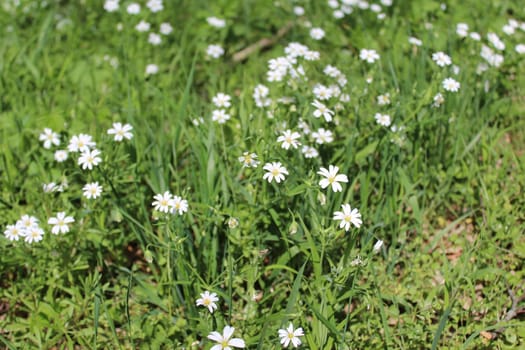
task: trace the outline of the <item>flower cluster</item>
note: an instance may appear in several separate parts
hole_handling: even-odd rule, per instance
[[[155,195],[152,204],[155,210],[160,212],[174,214],[182,215],[188,211],[188,204],[187,200],[181,198],[180,196],[173,195],[168,191],[163,192],[165,193]]]
[[[245,348],[246,346],[245,341],[240,338],[232,338],[235,328],[227,325],[223,328],[222,334],[217,331],[213,331],[206,337],[218,344],[213,345],[210,350],[225,350],[233,348]],[[302,343],[299,337],[305,336],[302,327],[295,329],[292,323],[285,329],[279,329],[277,332],[280,338],[280,342],[286,349],[290,344],[295,348],[299,347]],[[204,291],[196,301],[196,306],[202,306],[208,309],[211,314],[218,309],[217,303],[219,300],[216,293],[211,293],[208,291]]]
[[[17,241],[21,239],[28,243],[41,242],[45,232],[40,226],[39,220],[36,217],[28,215],[22,215],[20,219],[14,224],[7,225],[7,226],[4,232],[5,237],[11,241]],[[75,221],[73,217],[67,216],[65,212],[58,212],[55,217],[49,218],[47,223],[52,226],[51,233],[56,234],[69,232],[69,225]]]

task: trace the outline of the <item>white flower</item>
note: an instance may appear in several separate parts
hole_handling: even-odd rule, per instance
[[[58,162],[64,162],[68,157],[68,152],[65,150],[57,150],[54,154],[54,159]]]
[[[442,105],[445,101],[444,97],[441,93],[437,93],[434,97],[432,106],[437,108],[438,107]]]
[[[268,172],[263,175],[263,179],[267,180],[270,184],[274,178],[277,183],[279,183],[286,178],[284,176],[289,174],[286,168],[282,166],[283,165],[279,162],[274,162],[270,163],[266,163],[263,168],[263,169],[267,171]]]
[[[323,29],[319,28],[312,28],[310,31],[310,36],[315,40],[320,40],[325,36],[325,32]]]
[[[216,59],[220,57],[224,54],[224,49],[219,45],[209,45],[207,48],[206,52],[208,56]]]
[[[420,39],[413,37],[409,37],[408,42],[409,40],[409,43],[416,46],[420,46],[422,45],[422,41]]]
[[[83,188],[83,195],[88,199],[95,199],[101,195],[102,191],[102,186],[99,185],[97,181],[92,183],[87,183]]]
[[[390,99],[390,95],[389,93],[385,93],[387,94],[380,95],[377,97],[377,101],[378,105],[387,105],[391,103]]]
[[[339,226],[340,228],[344,228],[347,232],[350,228],[351,224],[358,228],[362,225],[361,215],[355,207],[353,210],[349,204],[344,204],[340,207],[342,207],[343,211],[338,211],[334,212],[333,220],[340,220],[341,222]]]
[[[160,45],[162,41],[162,39],[160,35],[155,33],[150,33],[148,38],[148,42],[153,45]]]
[[[25,232],[20,226],[16,225],[7,225],[6,229],[4,232],[5,237],[11,241],[18,241],[20,237],[24,237],[25,236]]]
[[[160,11],[163,10],[163,5],[162,0],[149,0],[146,5],[150,10],[151,12],[155,13]]]
[[[133,137],[133,135],[130,131],[134,128],[131,125],[127,124],[122,125],[122,123],[118,122],[117,123],[113,123],[113,127],[107,130],[107,134],[111,135],[115,135],[114,140],[119,142],[123,140],[125,138],[129,140]]]
[[[161,34],[165,35],[169,35],[173,31],[173,27],[168,23],[162,23],[160,26],[160,30],[159,30]]]
[[[59,136],[57,133],[53,132],[53,130],[49,128],[45,128],[43,133],[39,135],[39,140],[44,142],[43,146],[47,149],[51,148],[52,143],[53,144],[57,146],[60,145],[60,141]]]
[[[222,28],[226,26],[226,21],[223,19],[222,19],[215,17],[208,17],[207,20],[208,24],[214,27],[218,28]]]
[[[447,91],[456,92],[458,91],[460,87],[460,83],[455,80],[452,78],[447,78],[442,81],[443,88]]]
[[[257,154],[254,153],[244,152],[242,156],[238,157],[238,159],[243,165],[243,167],[252,167],[256,168],[259,164],[260,163],[257,159]]]
[[[130,14],[135,15],[140,13],[140,5],[136,3],[132,3],[127,6],[127,12]]]
[[[296,348],[300,346],[302,342],[299,338],[299,337],[304,336],[304,332],[302,328],[300,327],[294,330],[293,324],[291,323],[290,323],[287,329],[280,329],[278,330],[278,334],[281,339],[280,338],[280,343],[286,348],[288,347],[290,343]]]
[[[210,333],[207,337],[211,340],[219,343],[215,345],[209,350],[231,350],[231,347],[240,348],[245,348],[245,343],[243,339],[238,338],[234,338],[230,339],[234,332],[235,328],[229,326],[225,326],[223,330],[223,334],[222,335],[218,332],[215,331]]]
[[[377,113],[375,115],[375,119],[377,123],[386,127],[389,127],[391,123],[391,119],[389,115]]]
[[[329,169],[321,167],[317,173],[326,178],[320,179],[319,185],[324,189],[331,185],[334,192],[342,192],[342,187],[339,182],[348,183],[348,177],[343,174],[338,174],[339,169],[337,166],[329,165]]]
[[[432,54],[432,58],[437,65],[441,67],[444,67],[449,65],[453,63],[452,62],[450,56],[449,56],[443,52],[439,51],[441,52],[436,52]]]
[[[380,58],[380,57],[375,50],[362,49],[360,52],[360,59],[368,62],[369,63],[373,63]]]
[[[171,203],[170,213],[174,214],[178,213],[179,215],[183,215],[188,209],[188,204],[187,200],[180,198],[182,197],[177,196],[173,196]]]
[[[136,30],[140,32],[145,32],[149,31],[151,26],[150,25],[149,23],[143,20],[141,20],[135,27]]]
[[[113,12],[119,9],[119,0],[106,0],[104,4],[104,9],[108,12]]]
[[[290,130],[285,130],[282,135],[277,138],[277,142],[282,142],[281,147],[288,150],[291,146],[296,149],[300,143],[300,142],[296,140],[302,136],[297,132],[293,132]]]
[[[162,194],[156,194],[154,197],[154,201],[152,202],[152,206],[153,206],[155,210],[162,212],[167,213],[170,211],[173,206],[173,198],[172,194],[168,191],[167,191]]]
[[[213,121],[217,121],[219,124],[223,124],[231,118],[229,114],[227,114],[225,110],[221,109],[217,110],[214,110],[212,113],[212,119]]]
[[[322,103],[316,100],[311,104],[317,109],[313,112],[314,117],[319,118],[323,116],[327,123],[332,121],[332,117],[335,113],[329,109]]]
[[[68,224],[72,223],[75,221],[73,217],[69,216],[68,215],[67,217],[65,212],[58,212],[56,216],[56,217],[49,218],[48,223],[49,225],[53,225],[51,233],[56,234],[61,233],[65,233],[69,232],[69,228]]]
[[[470,38],[476,41],[480,41],[481,39],[481,35],[479,33],[475,32],[471,32],[469,35]]]
[[[81,166],[83,170],[87,169],[92,170],[93,166],[97,166],[102,160],[99,156],[100,155],[100,151],[96,149],[92,149],[94,150],[87,150],[81,153],[81,154],[78,160],[78,164],[81,165]]]
[[[323,128],[319,128],[318,130],[312,133],[312,137],[314,138],[316,143],[319,144],[329,143],[333,141],[333,135],[331,131],[330,130],[326,130]]]
[[[465,23],[458,23],[456,27],[456,32],[458,36],[462,37],[466,37],[468,34],[468,30],[469,28],[467,24]]]
[[[303,146],[301,151],[303,154],[305,158],[314,158],[318,157],[319,154],[317,150],[313,147],[305,145],[306,146]]]
[[[230,99],[231,101],[231,97],[230,96],[220,92],[212,98],[212,101],[215,105],[216,106],[220,108],[223,107],[229,107],[231,106]]]
[[[296,16],[300,16],[304,15],[305,11],[303,7],[299,6],[295,6],[293,9],[293,11]]]
[[[46,193],[50,193],[58,191],[59,187],[56,183],[52,182],[51,183],[45,184],[43,184],[43,191]]]
[[[155,64],[149,64],[146,66],[145,73],[146,75],[150,75],[157,74],[159,70],[159,67]]]
[[[71,152],[83,152],[90,149],[91,147],[95,147],[96,143],[92,141],[92,137],[89,135],[84,134],[80,134],[72,137],[68,146],[68,151]]]
[[[515,51],[520,54],[525,54],[525,44],[519,44],[515,46]]]
[[[25,231],[25,235],[24,238],[25,242],[30,243],[42,241],[44,233],[44,230],[37,226],[33,226]]]
[[[373,249],[373,253],[378,253],[381,249],[384,243],[382,240],[379,240],[374,244]]]
[[[26,231],[34,227],[38,227],[38,220],[35,216],[24,215],[16,222],[16,226]]]
[[[213,313],[217,308],[216,302],[219,300],[216,293],[210,293],[209,291],[205,291],[205,292],[200,294],[201,298],[197,299],[196,301],[196,305],[199,306],[203,306],[207,307],[210,313]]]
[[[330,99],[333,95],[333,93],[332,89],[321,84],[318,84],[314,86],[313,92],[316,97],[317,98],[321,100],[326,100]]]

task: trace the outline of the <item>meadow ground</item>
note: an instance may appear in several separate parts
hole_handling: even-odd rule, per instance
[[[525,349],[525,221],[525,11],[518,1],[443,0],[312,1],[221,0],[213,1],[123,0],[5,0],[0,3],[0,229],[0,349],[278,349],[282,348],[329,349]]]

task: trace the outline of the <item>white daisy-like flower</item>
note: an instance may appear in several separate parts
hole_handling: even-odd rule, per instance
[[[442,105],[445,101],[445,100],[444,96],[440,93],[437,93],[434,97],[432,106],[434,107],[438,107]]]
[[[343,174],[338,174],[339,169],[337,166],[329,165],[329,169],[321,167],[317,173],[325,178],[320,180],[319,185],[324,189],[331,185],[333,192],[342,192],[342,186],[340,182],[348,183],[348,177]]]
[[[162,0],[149,0],[146,5],[150,10],[151,12],[155,13],[163,10],[164,9],[163,5]]]
[[[161,44],[162,41],[162,37],[158,34],[154,33],[150,33],[148,37],[148,42],[151,44],[156,46]]]
[[[323,128],[319,128],[318,130],[313,132],[312,136],[317,144],[322,144],[329,143],[333,141],[333,135],[332,131],[328,130],[326,130]]]
[[[44,233],[43,229],[37,226],[34,226],[30,228],[26,230],[25,229],[25,234],[24,238],[25,242],[30,243],[42,241]]]
[[[325,35],[325,31],[321,28],[312,28],[310,31],[310,37],[314,39],[315,40],[321,40]]]
[[[306,145],[302,147],[301,151],[305,158],[315,158],[319,156],[318,150],[313,147]]]
[[[244,152],[242,156],[238,157],[239,162],[241,162],[244,168],[245,167],[251,167],[256,168],[260,163],[261,162],[257,160],[257,154],[248,152]]]
[[[58,191],[58,185],[54,182],[50,182],[52,183],[43,184],[43,191],[46,193],[52,193]]]
[[[215,17],[209,17],[206,19],[208,24],[214,27],[219,28],[224,28],[226,25],[226,21],[223,19],[222,19]]]
[[[266,163],[263,168],[263,169],[267,171],[268,172],[263,175],[263,179],[267,180],[270,183],[275,179],[276,182],[279,183],[285,179],[285,175],[289,174],[286,168],[279,162],[273,162],[271,163]]]
[[[6,229],[4,232],[5,237],[11,241],[18,241],[21,237],[25,237],[25,230],[20,227],[21,226],[15,225],[7,225]]]
[[[128,14],[130,14],[135,15],[140,13],[140,5],[136,3],[132,3],[127,6],[127,10]]]
[[[391,94],[388,93],[384,94],[377,96],[377,101],[378,105],[388,105],[391,103],[390,99],[390,95]]]
[[[280,329],[278,330],[278,334],[281,339],[280,338],[280,342],[286,349],[291,343],[295,349],[296,348],[300,346],[302,342],[299,338],[300,337],[304,336],[304,332],[302,328],[300,327],[296,329],[295,330],[292,323],[290,323],[287,329]]]
[[[119,0],[106,0],[104,4],[104,9],[108,12],[114,12],[118,10],[119,6]]]
[[[166,213],[168,213],[174,205],[173,201],[173,197],[171,193],[168,191],[166,191],[162,194],[156,194],[154,197],[154,201],[152,202],[152,206],[153,206],[155,210]]]
[[[323,100],[327,100],[329,99],[333,96],[333,92],[331,88],[323,85],[322,84],[318,84],[314,86],[313,92],[317,99]]]
[[[71,152],[84,152],[89,149],[96,146],[96,143],[92,141],[92,136],[84,134],[80,134],[72,137],[68,146],[68,151]]]
[[[322,103],[316,100],[311,104],[317,109],[313,112],[314,117],[319,118],[323,116],[327,123],[332,121],[332,117],[335,113],[329,109]]]
[[[227,114],[225,110],[221,109],[217,110],[214,110],[212,113],[212,120],[218,122],[219,124],[223,124],[231,118],[229,114]]]
[[[353,210],[349,204],[344,204],[340,207],[342,207],[343,211],[338,211],[334,212],[333,220],[340,220],[341,222],[339,226],[340,228],[344,228],[347,232],[350,228],[351,224],[358,228],[362,225],[361,215],[356,207]]]
[[[211,44],[213,45],[209,45],[206,50],[207,56],[211,57],[216,59],[224,55],[224,49],[219,45],[215,45]]]
[[[374,50],[362,49],[360,52],[360,59],[365,61],[369,63],[373,63],[380,58],[379,54]]]
[[[282,135],[277,138],[277,142],[281,142],[281,146],[282,148],[287,150],[291,147],[296,148],[300,145],[300,141],[296,141],[299,139],[301,135],[297,132],[293,132],[290,130],[285,130]]]
[[[145,69],[145,75],[147,76],[157,74],[159,70],[159,67],[155,64],[148,64]]]
[[[184,213],[188,211],[188,204],[187,200],[180,198],[182,197],[177,196],[173,196],[173,198],[171,204],[170,213],[175,214],[183,215]]]
[[[42,132],[39,136],[39,140],[44,142],[43,146],[47,149],[51,148],[52,144],[56,145],[56,146],[60,145],[60,142],[59,135],[51,129],[49,128],[45,128],[43,134]]]
[[[57,217],[52,217],[48,219],[48,223],[49,225],[53,225],[51,232],[54,234],[62,233],[66,233],[69,232],[69,224],[75,222],[74,218],[70,216],[66,216],[66,212],[58,212],[56,216]]]
[[[295,6],[293,9],[293,11],[296,16],[300,16],[304,15],[305,11],[303,7],[299,6]]]
[[[443,88],[447,91],[453,92],[457,92],[460,88],[460,83],[455,80],[452,78],[447,78],[443,80],[442,84]]]
[[[68,157],[68,152],[65,150],[56,150],[54,154],[54,159],[58,162],[64,162]]]
[[[38,227],[39,222],[37,218],[33,216],[28,215],[24,215],[16,222],[16,226],[17,226],[24,230],[28,230],[33,227]]]
[[[81,154],[78,160],[78,165],[80,165],[84,171],[86,169],[92,170],[93,166],[97,166],[102,160],[99,156],[101,153],[99,150],[95,149],[91,150],[87,150],[81,153]]]
[[[95,199],[101,195],[102,191],[102,186],[100,186],[98,182],[94,182],[92,183],[87,183],[83,188],[83,195],[88,199]]]
[[[172,33],[173,29],[173,27],[168,23],[161,23],[159,32],[164,35],[168,35]]]
[[[391,118],[390,116],[386,114],[376,113],[375,115],[375,119],[377,123],[383,126],[388,127],[391,125]]]
[[[125,138],[129,140],[133,137],[133,135],[130,131],[134,128],[130,125],[128,124],[123,124],[119,122],[115,123],[113,123],[113,127],[107,130],[107,134],[112,135],[114,135],[114,140],[119,142],[123,140]]]
[[[232,347],[239,348],[245,348],[245,343],[243,339],[239,338],[231,338],[234,332],[235,328],[227,325],[223,330],[223,335],[215,331],[210,333],[207,338],[216,342],[217,344],[213,346],[210,350],[231,350]]]
[[[216,107],[221,108],[223,107],[226,108],[231,106],[231,97],[221,92],[217,93],[212,99],[213,104],[214,103]]]
[[[135,27],[136,30],[140,32],[145,32],[149,31],[151,27],[150,23],[147,22],[143,20],[141,20]]]
[[[410,44],[417,46],[422,46],[422,41],[420,39],[413,37],[409,37],[409,39],[408,40]]]
[[[452,63],[450,56],[449,56],[443,52],[439,51],[432,54],[432,58],[433,60],[438,66],[443,67],[451,65]]]
[[[202,306],[207,307],[210,313],[212,313],[217,309],[217,305],[216,303],[219,299],[216,293],[211,293],[208,291],[203,292],[205,293],[200,293],[201,297],[196,300],[196,305],[198,306]]]

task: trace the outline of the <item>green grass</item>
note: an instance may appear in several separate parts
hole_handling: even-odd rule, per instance
[[[436,1],[395,1],[381,21],[371,10],[359,10],[337,21],[325,1],[280,1],[278,6],[265,1],[164,1],[165,10],[151,14],[142,2],[139,16],[127,15],[124,1],[117,13],[103,11],[103,1],[48,1],[44,8],[39,2],[26,0],[17,8],[0,7],[0,221],[2,231],[25,214],[37,216],[46,233],[42,242],[32,244],[0,238],[0,347],[11,349],[156,349],[161,348],[210,349],[213,343],[206,336],[230,324],[249,349],[281,349],[277,330],[292,324],[304,328],[303,349],[517,349],[525,346],[523,312],[505,321],[513,299],[524,294],[525,131],[525,58],[513,49],[518,43],[525,44],[525,30],[509,36],[501,31],[509,19],[525,21],[525,11],[513,1],[448,1],[445,12]],[[296,41],[320,52],[319,61],[302,61],[308,82],[267,82],[268,60],[284,55],[284,46]],[[335,124],[313,117],[314,83],[331,84],[336,81],[322,73],[328,63],[340,69],[349,82],[340,89],[351,97],[335,115]],[[297,131],[300,118],[313,129],[331,129],[335,141],[317,146],[304,134],[300,142],[316,146],[320,157],[305,159],[299,149],[284,150],[276,140],[284,129]],[[92,135],[102,153],[102,162],[91,171],[81,170],[72,152],[65,163],[54,162],[53,150],[64,149],[72,136],[81,133]],[[506,43],[503,65],[478,74],[479,53],[489,31],[497,34]],[[152,210],[153,195],[167,191],[189,200],[189,211],[183,215],[168,215]],[[340,193],[320,188],[318,170],[336,164],[349,179]],[[332,217],[345,202],[360,210],[364,224],[345,232]],[[212,99],[219,91],[232,96],[231,119],[222,125],[211,121]],[[141,19],[148,20],[156,33],[161,22],[169,22],[175,30],[157,47],[148,43],[148,34],[133,29]],[[236,63],[231,56],[262,38],[270,38],[289,23],[293,25],[276,43]],[[75,217],[70,233],[54,236],[46,220],[62,210]],[[263,164],[278,161],[288,169],[289,175],[280,184],[263,180]],[[133,139],[118,144],[105,132],[117,121],[133,125]],[[258,83],[268,86],[273,103],[264,109],[257,107],[251,94]],[[194,302],[205,289],[218,294],[218,309],[212,314]],[[38,138],[45,127],[60,133],[61,146],[45,150]],[[81,196],[84,183],[98,181],[104,188],[101,198],[89,200]],[[461,21],[482,35],[482,42],[459,38],[454,29]],[[443,50],[461,70],[455,76],[451,67],[439,68],[430,57]],[[255,152],[262,163],[256,168],[243,168],[237,158],[245,151]],[[395,133],[375,122],[375,113],[389,114],[402,131]],[[226,55],[216,60],[204,57],[208,43],[224,46]],[[362,48],[377,50],[382,58],[371,65],[358,59]],[[68,181],[64,193],[43,193],[42,183]],[[445,92],[440,83],[449,76],[462,83],[458,93]],[[304,20],[327,31],[324,40],[311,39]],[[227,20],[225,29],[209,27],[205,19],[213,15]],[[376,96],[389,92],[392,104],[378,107]],[[145,66],[150,63],[158,64],[160,73],[145,77]],[[438,91],[446,97],[439,109],[431,106]],[[305,17],[296,17],[291,9],[298,4],[305,8]],[[424,41],[420,48],[407,43],[411,35]],[[372,247],[379,238],[386,244],[377,254]],[[285,96],[294,98],[292,105],[276,101]],[[239,220],[236,228],[227,225],[231,217]],[[325,103],[334,111],[336,98]],[[523,299],[513,309],[524,311]]]

